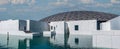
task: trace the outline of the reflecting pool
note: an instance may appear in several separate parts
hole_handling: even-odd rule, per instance
[[[37,37],[30,37],[16,36],[9,36],[9,37],[6,35],[0,35],[0,49],[110,49],[108,48],[96,48],[92,47],[92,36],[86,35],[80,35],[82,36],[78,35],[66,35],[66,36],[61,34],[59,35],[51,35],[51,37],[45,37],[41,36]]]

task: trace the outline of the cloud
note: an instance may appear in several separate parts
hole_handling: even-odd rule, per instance
[[[102,7],[107,8],[112,6],[114,4],[110,3],[96,3],[95,6],[100,7]]]
[[[35,7],[24,8],[20,9],[22,8],[16,9],[15,10],[15,11],[20,12],[39,12],[41,9],[41,7],[37,7],[39,6]]]
[[[28,4],[28,5],[36,3],[35,2],[35,0],[9,0],[11,4]]]
[[[75,5],[71,3],[70,4],[70,0],[58,0],[55,2],[50,3],[50,5],[55,6],[66,6],[73,7]]]
[[[0,5],[3,5],[11,3],[12,4],[16,4],[14,5],[19,4],[25,4],[32,5],[37,1],[35,0],[0,0]]]
[[[67,6],[65,5],[69,6],[73,6],[73,4],[69,3],[69,0],[57,0],[57,2],[55,2],[49,3],[55,6]]]
[[[120,3],[120,0],[111,0],[111,3]]]
[[[78,0],[82,3],[89,4],[89,3],[93,3],[95,1],[93,0]]]
[[[64,0],[60,1],[62,0],[57,0],[57,2],[52,2],[51,4],[56,6],[65,5],[68,3],[68,0]]]
[[[8,4],[9,3],[8,0],[0,0],[0,5]]]

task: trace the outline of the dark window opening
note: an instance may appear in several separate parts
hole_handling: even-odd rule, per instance
[[[75,44],[79,44],[79,39],[77,38],[75,38]]]
[[[53,26],[51,26],[51,31],[53,28]]]
[[[55,31],[55,26],[54,29]]]
[[[102,29],[100,28],[101,26],[99,25],[103,22],[107,22],[105,21],[97,21],[97,30],[98,30]]]
[[[79,30],[79,26],[77,25],[75,25],[75,30]]]
[[[26,31],[26,26],[24,26],[24,31]]]

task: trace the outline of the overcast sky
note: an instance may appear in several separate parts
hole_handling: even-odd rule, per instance
[[[103,12],[116,14],[120,15],[120,0],[0,0],[0,20],[13,19],[28,19],[35,20],[39,20],[45,17],[55,14],[63,12],[72,11],[84,11],[82,10],[89,11],[98,11]]]

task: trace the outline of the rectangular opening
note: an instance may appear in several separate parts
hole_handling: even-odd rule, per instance
[[[79,26],[77,25],[76,24],[74,29],[76,30],[79,30]]]
[[[53,26],[51,26],[51,30],[53,30]]]
[[[100,30],[101,28],[100,24],[104,22],[107,22],[105,21],[97,21],[97,30]]]
[[[79,44],[79,39],[77,38],[75,38],[75,44],[79,45],[77,44]]]

